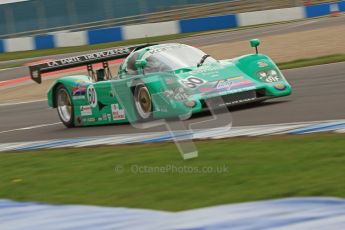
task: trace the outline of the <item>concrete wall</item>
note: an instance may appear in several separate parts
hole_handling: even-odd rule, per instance
[[[167,22],[154,23],[146,24],[133,25],[127,26],[123,26],[122,29],[124,40],[131,39],[147,37],[161,36],[163,35],[176,34],[180,32],[179,28],[178,23],[177,21],[169,21]]]
[[[321,4],[309,6],[305,7],[306,14],[306,18],[316,17],[325,15],[330,14],[330,4],[326,3],[325,4]]]
[[[55,41],[55,45],[58,47],[80,46],[83,45],[88,44],[87,35],[87,31],[82,31],[78,32],[70,32],[58,33],[54,35]]]
[[[0,40],[0,53],[26,50],[45,49],[59,47],[78,46],[82,45],[104,43],[132,39],[182,33],[198,32],[203,31],[223,29],[252,25],[269,23],[329,15],[332,9],[339,9],[339,11],[345,11],[345,0],[333,3],[322,4],[304,7],[299,7],[250,12],[245,13],[216,16],[198,18],[156,23],[135,25],[76,32],[61,32],[54,34],[42,35],[31,37],[24,37]]]
[[[293,7],[295,8],[275,9],[263,11],[259,11],[243,13],[239,13],[237,16],[239,22],[239,26],[244,26],[260,24],[271,23],[285,21],[301,19],[305,18],[304,7]]]
[[[94,44],[111,42],[115,41],[119,41],[123,40],[122,29],[121,27],[113,27],[115,28],[99,29],[91,30],[87,31],[88,44]]]
[[[4,45],[6,52],[10,52],[26,50],[31,50],[35,49],[33,42],[33,38],[31,37],[22,37],[18,38],[6,39],[4,41]]]
[[[180,32],[183,33],[193,32],[197,32],[211,30],[224,29],[229,28],[233,28],[238,27],[238,25],[236,15],[232,14],[230,15],[216,16],[206,17],[191,19],[180,20],[179,23]]]

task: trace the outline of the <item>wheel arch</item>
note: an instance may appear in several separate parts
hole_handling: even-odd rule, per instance
[[[48,103],[50,107],[55,108],[57,107],[56,97],[57,89],[60,85],[64,85],[60,82],[57,82],[49,89],[48,94]]]
[[[72,87],[75,85],[82,84],[79,82],[81,82],[86,85],[88,85],[92,84],[92,82],[89,78],[88,76],[80,75],[76,75],[74,76],[69,76],[60,78],[55,81],[52,85],[48,91],[47,95],[48,97],[48,105],[53,108],[56,108],[56,100],[55,102],[56,89],[61,85],[63,85],[67,90],[71,97],[72,97]]]

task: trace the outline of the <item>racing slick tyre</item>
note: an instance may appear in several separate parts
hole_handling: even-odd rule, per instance
[[[149,91],[145,85],[141,84],[137,85],[136,84],[134,91],[134,103],[136,111],[138,116],[138,120],[140,121],[144,121],[148,120],[152,118],[152,108],[153,108],[151,95]]]
[[[58,113],[60,119],[65,126],[69,128],[74,127],[74,113],[72,101],[69,94],[67,89],[62,85],[59,85],[56,90],[55,97],[56,106]]]

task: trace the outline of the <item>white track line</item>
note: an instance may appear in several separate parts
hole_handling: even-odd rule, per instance
[[[56,125],[61,124],[61,122],[57,122],[57,123],[46,124],[42,124],[33,126],[26,127],[14,129],[2,131],[0,131],[0,134],[12,132],[17,131],[28,130],[44,127]]]
[[[77,140],[69,142],[68,139],[58,139],[42,141],[19,142],[13,143],[0,143],[0,152],[24,149],[40,149],[44,148],[48,149],[52,148],[73,147],[83,147],[101,145],[109,145],[124,144],[161,141],[174,141],[174,136],[167,131],[165,132],[126,134],[111,135],[85,138],[86,139],[81,138]],[[251,126],[237,126],[230,130],[219,129],[209,130],[194,130],[193,139],[215,139],[232,137],[247,136],[275,135],[288,133],[292,130],[302,128],[306,128],[313,125],[330,124],[333,122],[345,122],[345,119],[339,120],[332,120],[316,122],[317,121],[309,122],[301,122],[278,124]],[[23,130],[27,130],[60,124],[61,122],[58,123],[44,124],[10,130],[0,132],[0,133],[5,133]],[[173,131],[178,135],[176,139],[184,140],[184,135],[177,133],[181,131]],[[345,129],[338,130],[334,129],[333,132],[337,132],[341,133],[345,132]]]
[[[25,67],[23,66],[18,66],[16,67],[6,68],[0,69],[0,73],[2,71],[6,71],[15,69]]]
[[[0,108],[2,106],[10,106],[23,104],[34,103],[38,102],[47,101],[47,99],[40,99],[38,100],[27,101],[21,102],[12,102],[11,104],[11,102],[0,104]]]

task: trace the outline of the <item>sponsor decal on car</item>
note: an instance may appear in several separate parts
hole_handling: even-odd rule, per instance
[[[265,75],[264,77],[260,77],[260,80],[266,82],[270,83],[275,82],[276,82],[280,81],[279,77],[275,76],[268,76],[266,77]]]
[[[36,71],[32,71],[31,75],[32,75],[33,78],[38,78],[39,76],[39,74],[37,70]]]
[[[233,82],[232,88],[242,87],[244,86],[253,85],[253,82],[250,80],[245,80],[241,81],[238,82],[234,83]]]
[[[229,93],[237,93],[247,91],[254,90],[257,88],[254,86],[249,86],[247,87],[241,88],[230,90]]]
[[[91,116],[92,114],[92,110],[91,106],[80,106],[81,117],[82,116]]]
[[[97,61],[97,59],[115,56],[118,55],[128,54],[132,51],[130,49],[125,47],[126,48],[118,48],[110,50],[103,51],[79,56],[65,58],[63,59],[50,61],[45,64],[49,67],[55,67],[64,66],[64,65],[77,63],[94,60]]]
[[[184,88],[180,87],[180,88],[167,89],[164,93],[166,97],[177,100],[184,100],[188,98],[189,96],[186,92]]]
[[[79,84],[83,85],[88,83],[88,81],[81,79],[76,79],[75,82]]]
[[[85,118],[84,117],[83,122],[95,122],[98,120],[95,118]]]
[[[253,85],[253,82],[249,80],[247,80],[235,81],[243,78],[243,76],[236,76],[238,77],[233,77],[221,80],[210,82],[214,85],[209,85],[205,87],[199,88],[199,91],[202,93],[206,93],[214,91],[230,91],[237,88],[242,87]]]
[[[186,47],[186,45],[182,44],[169,44],[169,45],[153,47],[150,47],[149,51],[145,54],[143,58],[152,55],[156,53],[165,52],[173,49]]]
[[[207,93],[215,90],[216,89],[212,86],[206,86],[208,87],[199,88],[199,91],[202,93]]]
[[[111,121],[111,114],[109,114],[103,113],[101,117],[100,119],[99,117],[100,122],[101,120],[106,121]]]
[[[72,97],[74,101],[75,100],[84,100],[85,98],[86,97],[82,95],[80,96],[74,96]]]
[[[226,79],[225,80],[221,80],[217,82],[215,88],[217,89],[215,90],[221,91],[226,90],[230,90],[233,84],[233,81]]]
[[[259,72],[259,76],[260,80],[265,82],[270,83],[277,82],[281,80],[280,76],[279,76],[277,71],[273,70],[267,70],[269,71],[265,71]]]
[[[267,67],[269,65],[265,62],[263,61],[259,61],[257,62],[258,66],[258,67],[263,68],[263,67]]]
[[[125,111],[124,109],[120,109],[118,104],[112,104],[111,107],[113,120],[122,120],[126,118],[125,115]]]
[[[166,84],[173,84],[175,81],[173,77],[166,77],[165,80]]]
[[[109,120],[107,118],[107,114],[102,114],[102,119],[105,120]]]
[[[168,112],[168,109],[166,108],[157,108],[157,112],[164,112],[164,113]]]
[[[203,66],[201,67],[203,68],[198,68],[192,71],[191,74],[200,74],[207,73],[207,75],[216,74],[217,74],[217,77],[219,72],[219,71],[223,69],[223,67],[219,66],[214,66],[210,65],[206,66],[207,65]]]
[[[87,88],[87,86],[78,84],[79,85],[73,86],[72,87],[72,96],[84,96],[86,92]]]

